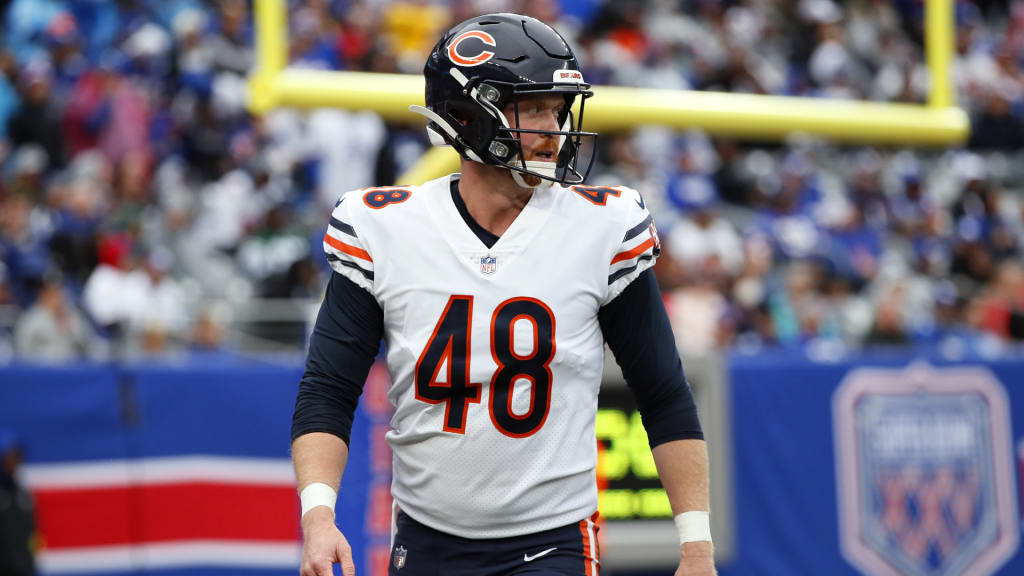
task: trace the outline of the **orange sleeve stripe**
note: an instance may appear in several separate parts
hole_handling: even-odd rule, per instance
[[[369,253],[364,250],[344,243],[327,234],[324,238],[324,241],[332,247],[341,252],[364,259],[373,263],[373,261]]]
[[[632,249],[628,251],[620,252],[612,259],[611,264],[614,264],[621,261],[633,258],[641,254],[654,245],[654,238],[649,238],[648,240]]]

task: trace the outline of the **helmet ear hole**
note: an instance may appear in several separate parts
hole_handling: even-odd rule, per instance
[[[456,128],[465,144],[471,148],[479,155],[486,155],[486,148],[495,136],[496,127],[489,114],[473,100],[456,100],[443,103],[441,115],[447,119],[452,126]]]
[[[469,123],[471,119],[465,112],[458,109],[452,109],[449,113],[452,118],[457,121],[460,125],[465,126]]]

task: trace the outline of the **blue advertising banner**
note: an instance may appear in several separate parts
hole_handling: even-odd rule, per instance
[[[887,356],[859,358],[856,362],[821,364],[788,355],[733,359],[730,369],[733,402],[737,555],[721,574],[902,574],[928,576],[1024,573],[1024,556],[1020,549],[1021,518],[1018,447],[1024,444],[1024,362],[1008,361],[955,365]]]

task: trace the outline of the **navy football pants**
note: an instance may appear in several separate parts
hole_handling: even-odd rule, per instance
[[[496,539],[468,539],[443,533],[421,524],[402,512],[397,513],[397,530],[389,561],[389,576],[598,576],[599,554],[597,539],[596,514],[591,518],[559,528],[528,535]]]

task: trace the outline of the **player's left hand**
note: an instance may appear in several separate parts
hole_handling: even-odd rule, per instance
[[[676,571],[674,576],[716,576],[713,554],[713,547],[711,542],[687,542],[681,546],[681,555],[679,567]]]

